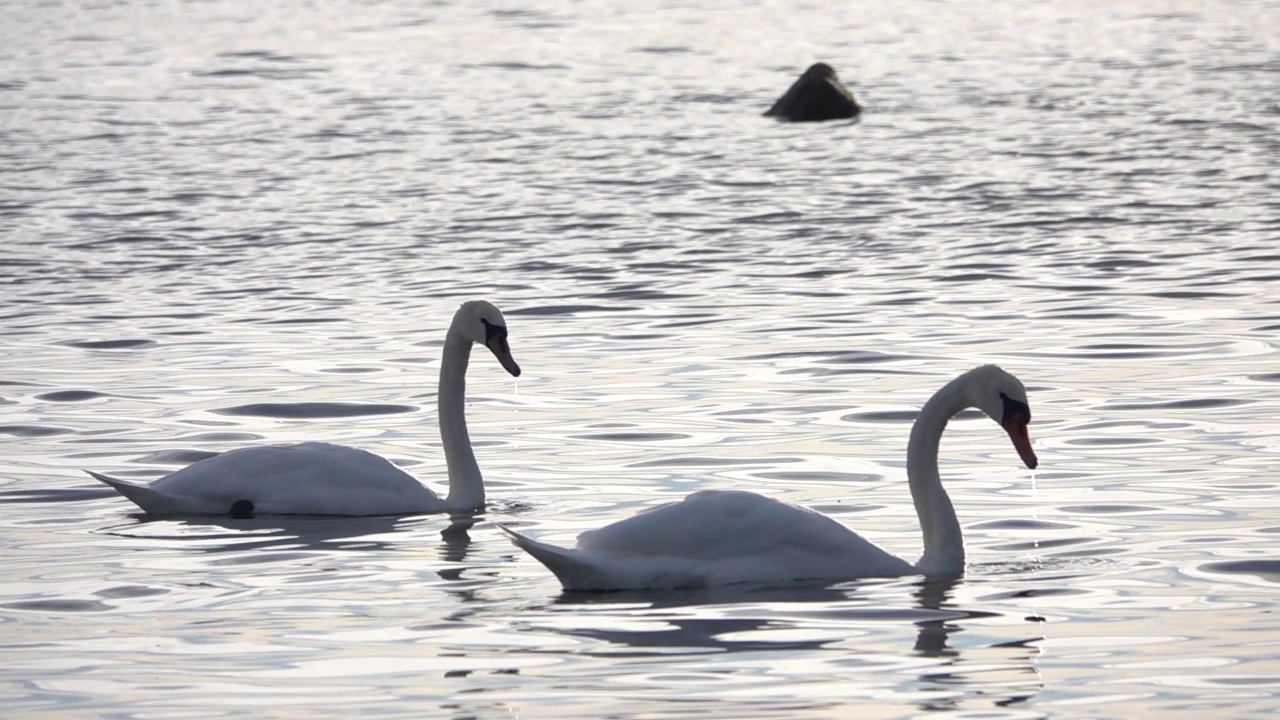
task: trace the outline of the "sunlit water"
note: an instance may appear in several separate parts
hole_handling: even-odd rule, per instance
[[[1,398],[0,710],[5,716],[218,717],[915,717],[943,712],[987,718],[1263,718],[1280,709],[1280,468],[1280,181],[1278,4],[1218,2],[931,4],[673,2],[639,11],[637,3],[189,2],[51,4],[17,0],[0,25]],[[920,543],[902,468],[913,411],[947,378],[979,362],[999,362],[1028,382],[1041,467],[1033,479],[989,420],[957,419],[943,442],[943,470],[968,536],[970,572],[951,585],[908,579],[676,594],[562,597],[551,574],[510,546],[487,517],[553,542],[702,488],[744,488],[816,507],[907,557]],[[444,484],[433,397],[444,326],[459,300],[486,297],[505,308],[523,376],[516,387],[487,353],[471,363],[469,417],[492,505],[468,535],[440,536],[449,518],[145,521],[79,471],[86,467],[142,481],[219,451],[256,443],[325,438],[391,456],[436,489]],[[758,115],[813,60],[832,62],[869,108],[861,122],[788,127]]]

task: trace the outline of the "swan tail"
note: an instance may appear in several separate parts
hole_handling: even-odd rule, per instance
[[[110,486],[145,512],[152,514],[164,514],[172,503],[171,497],[145,486],[136,485],[123,480],[106,475],[86,470],[90,476]]]
[[[536,541],[502,525],[495,523],[511,540],[517,546],[535,558],[555,575],[565,590],[602,590],[613,589],[605,576],[602,568],[593,563],[579,551]]]
[[[536,541],[499,524],[495,523],[516,545],[539,561],[556,576],[564,590],[604,592],[644,589],[665,589],[703,587],[708,584],[708,576],[704,567],[680,558],[626,554],[597,550],[570,549]]]

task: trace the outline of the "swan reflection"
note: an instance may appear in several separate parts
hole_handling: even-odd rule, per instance
[[[107,534],[134,539],[170,540],[183,543],[186,550],[207,554],[279,551],[285,550],[330,551],[378,551],[390,549],[399,544],[381,538],[408,525],[421,523],[423,518],[366,517],[265,516],[243,519],[208,516],[162,519],[148,519],[143,515],[140,522],[103,531]]]
[[[742,586],[659,593],[647,592],[595,594],[565,593],[546,609],[552,613],[539,619],[539,627],[564,635],[603,641],[608,645],[585,654],[612,657],[678,656],[683,654],[768,652],[782,662],[791,657],[815,657],[814,650],[836,666],[849,654],[857,655],[859,640],[872,630],[895,625],[914,628],[913,654],[931,661],[915,672],[911,690],[921,693],[921,709],[959,708],[962,700],[980,694],[994,705],[1009,706],[1036,696],[1043,686],[1036,667],[1038,638],[968,647],[953,642],[956,636],[1001,613],[957,606],[953,598],[964,579],[921,579],[908,585],[898,581],[855,581],[836,585]],[[883,605],[884,595],[897,589],[908,590],[910,602],[903,605]]]

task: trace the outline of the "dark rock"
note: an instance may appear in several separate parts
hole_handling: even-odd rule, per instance
[[[854,118],[859,115],[862,109],[851,92],[840,80],[832,67],[824,63],[817,63],[808,68],[786,92],[764,115],[795,122]]]

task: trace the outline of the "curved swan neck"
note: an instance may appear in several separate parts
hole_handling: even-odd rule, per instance
[[[448,506],[455,508],[473,508],[484,506],[485,496],[482,477],[471,444],[465,418],[465,392],[466,374],[473,342],[459,330],[451,326],[446,336],[438,385],[438,419],[448,471],[449,481]]]
[[[949,419],[970,405],[962,388],[963,376],[942,387],[925,404],[912,427],[908,448],[907,469],[909,485],[923,534],[923,553],[916,567],[924,574],[958,574],[964,570],[965,558],[961,528],[952,503],[941,482],[938,469],[938,452],[941,438]]]

